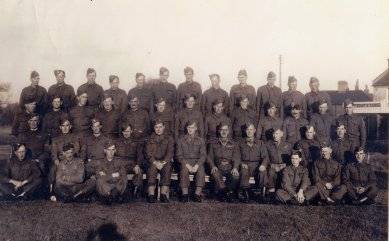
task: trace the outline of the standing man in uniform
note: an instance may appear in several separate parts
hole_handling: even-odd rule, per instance
[[[67,112],[71,109],[70,108],[74,106],[75,98],[75,92],[73,87],[72,86],[65,83],[65,72],[62,70],[54,70],[54,74],[56,78],[57,82],[57,83],[51,86],[48,90],[48,103],[51,103],[54,97],[61,97],[63,104],[62,102],[63,109],[66,113]]]
[[[332,104],[329,94],[325,92],[319,91],[319,87],[320,85],[319,80],[315,77],[311,77],[310,80],[309,84],[311,91],[305,94],[305,100],[307,107],[307,118],[310,119],[313,113],[318,113],[318,108],[320,99],[321,100],[325,100],[328,106],[328,111],[330,115],[333,115],[333,111]]]
[[[218,99],[222,100],[224,108],[224,113],[229,114],[230,103],[230,99],[227,92],[224,90],[220,88],[220,76],[217,74],[211,74],[209,76],[211,83],[212,86],[203,93],[201,108],[203,115],[205,116],[212,113],[213,112],[213,108],[212,103],[214,103],[214,101]]]
[[[256,136],[257,138],[262,140],[263,141],[267,141],[272,139],[271,130],[276,129],[282,129],[283,121],[282,119],[277,116],[277,106],[273,102],[269,102],[264,106],[266,113],[265,117],[260,118],[257,129]]]
[[[268,73],[267,78],[267,84],[258,88],[257,93],[257,98],[256,103],[257,109],[259,116],[259,118],[263,118],[265,115],[265,108],[264,108],[266,103],[271,102],[275,104],[279,113],[276,115],[282,118],[282,96],[281,98],[282,93],[281,89],[279,87],[275,86],[276,77],[275,73],[271,71],[271,72]]]
[[[288,79],[288,85],[289,89],[286,91],[282,93],[282,101],[283,117],[286,118],[287,116],[291,116],[291,111],[292,103],[300,105],[302,108],[302,115],[305,119],[306,117],[306,107],[305,96],[301,92],[297,90],[297,79],[293,76],[289,76]]]
[[[86,74],[87,79],[87,83],[82,84],[77,90],[77,95],[79,95],[82,93],[87,93],[88,97],[87,107],[88,106],[90,106],[96,112],[99,107],[99,106],[102,102],[103,94],[104,90],[103,89],[100,85],[95,82],[96,78],[96,73],[95,69],[91,68],[88,68]]]
[[[300,106],[298,105],[293,105],[292,108],[292,116],[287,117],[284,121],[283,124],[283,131],[285,134],[285,140],[291,144],[292,146],[301,139],[302,129],[305,126],[309,124],[309,123],[306,119],[302,117],[301,112],[302,111]]]
[[[228,126],[231,126],[231,121],[224,112],[224,107],[225,107],[222,99],[216,99],[212,104],[213,108],[213,112],[207,115],[205,119],[205,136],[208,144],[209,143],[216,142],[218,139],[218,132],[217,128],[220,124],[221,123],[228,123]]]
[[[201,137],[205,136],[204,135],[204,120],[202,115],[200,111],[194,108],[197,101],[195,96],[193,95],[189,95],[185,96],[185,106],[187,107],[178,112],[176,116],[175,129],[175,140],[177,140],[181,137],[185,135],[186,131],[185,127],[188,122],[191,121],[195,121],[199,124],[197,124],[198,130],[198,135]]]
[[[177,108],[177,90],[174,84],[168,82],[169,75],[169,71],[166,67],[161,67],[159,71],[160,77],[159,81],[152,86],[153,102],[153,106],[154,106],[158,99],[163,98],[166,100],[166,105],[167,103],[168,108],[170,108],[175,112]]]
[[[194,195],[194,202],[202,202],[202,190],[205,183],[205,176],[204,163],[206,159],[207,155],[206,151],[206,147],[204,139],[196,135],[197,129],[197,125],[196,121],[191,120],[186,125],[187,134],[179,139],[177,143],[176,156],[178,161],[180,165],[180,185],[182,193],[182,202],[189,202],[189,183],[190,185],[189,175],[191,174],[195,175],[195,181],[196,189]]]
[[[248,98],[249,104],[248,108],[254,110],[255,110],[255,103],[256,96],[255,89],[252,85],[248,85],[247,82],[247,72],[244,68],[238,72],[238,76],[239,84],[234,85],[231,87],[230,94],[230,114],[231,112],[232,114],[235,109],[239,108],[240,103],[239,98],[243,97],[241,96],[245,96]]]
[[[27,99],[33,99],[36,103],[36,112],[41,115],[44,115],[46,111],[47,105],[47,90],[43,87],[39,85],[40,77],[39,73],[35,70],[31,72],[30,77],[31,85],[24,88],[22,90],[20,97],[19,104],[22,109],[24,106],[24,104]]]
[[[314,128],[316,132],[316,136],[319,142],[323,143],[324,142],[329,143],[331,138],[332,130],[334,123],[334,118],[330,115],[328,113],[328,105],[325,99],[319,101],[319,113],[313,113],[311,116],[310,123]]]
[[[338,117],[337,121],[342,123],[344,124],[347,131],[346,135],[351,142],[354,150],[358,147],[360,147],[365,148],[366,144],[366,136],[367,136],[365,123],[363,119],[363,117],[354,115],[353,112],[353,103],[351,100],[347,99],[344,103],[345,114]]]
[[[185,108],[185,96],[190,95],[194,95],[197,101],[195,107],[193,107],[197,110],[200,110],[200,106],[202,99],[202,90],[201,85],[197,82],[193,80],[194,72],[192,68],[190,67],[185,67],[184,72],[185,78],[185,82],[179,84],[177,90],[177,96],[178,110],[181,110]]]
[[[157,121],[153,124],[154,128],[154,133],[152,133],[146,145],[146,156],[148,164],[147,176],[148,178],[148,203],[156,203],[156,198],[155,194],[157,174],[160,173],[160,179],[159,183],[161,187],[161,191],[160,200],[163,203],[169,203],[169,189],[171,180],[172,164],[172,159],[174,155],[174,141],[173,137],[165,134],[164,131],[165,127],[163,121],[159,120],[155,120]]]
[[[239,145],[231,139],[229,134],[231,129],[230,123],[220,123],[217,128],[218,134],[219,139],[215,142],[210,143],[208,150],[207,162],[211,170],[211,174],[215,182],[218,193],[219,198],[221,201],[225,201],[231,202],[235,201],[235,196],[236,196],[239,183],[239,171],[238,171],[241,161]],[[225,177],[227,181],[223,182],[223,177]]]
[[[136,85],[135,87],[129,90],[128,95],[129,96],[137,96],[139,100],[139,107],[144,110],[150,114],[152,113],[153,109],[153,94],[152,89],[150,86],[146,86],[145,79],[145,75],[142,73],[136,73],[135,77]]]
[[[120,113],[123,113],[127,108],[128,107],[127,96],[126,92],[122,89],[119,88],[119,85],[120,81],[118,76],[114,75],[109,75],[109,80],[110,88],[104,91],[104,94],[111,96],[114,101],[114,106],[116,110]]]

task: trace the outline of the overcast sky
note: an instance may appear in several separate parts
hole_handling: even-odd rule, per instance
[[[0,5],[0,81],[11,81],[15,100],[23,87],[29,84],[30,70],[37,70],[41,75],[41,86],[48,87],[56,81],[51,71],[57,68],[66,70],[66,81],[76,88],[85,81],[85,68],[94,67],[97,71],[97,80],[104,88],[108,88],[108,75],[119,74],[122,88],[126,90],[134,86],[134,76],[136,72],[144,72],[147,77],[157,77],[159,66],[169,67],[171,74],[170,81],[176,84],[183,81],[183,68],[190,65],[195,71],[195,79],[201,83],[204,89],[209,87],[208,73],[218,73],[222,76],[222,87],[228,90],[236,80],[238,69],[247,68],[250,83],[256,88],[265,83],[267,71],[274,70],[278,75],[278,55],[283,55],[283,87],[285,91],[287,75],[295,75],[299,82],[299,89],[306,93],[310,76],[317,76],[321,82],[321,89],[336,89],[337,80],[347,80],[352,89],[357,78],[362,88],[388,67],[389,49],[389,0],[302,0],[298,1],[262,0],[245,1],[205,0],[186,1],[182,0],[149,1],[101,0],[57,0],[53,1],[27,0],[1,0]]]

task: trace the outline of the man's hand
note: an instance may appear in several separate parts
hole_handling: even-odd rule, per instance
[[[101,176],[106,176],[106,173],[104,171],[100,171],[99,174]]]
[[[356,190],[358,194],[361,194],[365,192],[365,188],[363,187],[358,187]]]
[[[259,170],[259,171],[263,172],[266,171],[266,166],[262,165],[260,165]]]
[[[16,190],[20,187],[22,186],[22,182],[20,181],[14,180],[12,179],[8,182],[14,185],[14,189]]]
[[[243,164],[242,162],[241,167],[244,169],[248,169],[248,165],[247,164]]]
[[[50,198],[51,201],[56,202],[57,201],[56,196],[52,195]]]
[[[59,164],[59,160],[57,158],[55,161],[54,159],[54,163],[57,167]]]
[[[28,180],[27,179],[21,182],[21,186],[23,186],[28,183]]]
[[[303,192],[303,191],[301,188],[297,194],[297,200],[299,203],[303,203],[305,199]]]
[[[231,174],[234,176],[239,176],[239,172],[238,172],[237,168],[233,168],[231,171]]]
[[[198,171],[199,166],[200,165],[196,164],[192,167],[192,172],[195,173]]]
[[[211,174],[215,174],[218,170],[218,169],[215,165],[213,168],[212,166],[211,173]]]
[[[192,166],[188,164],[185,164],[185,166],[189,171],[190,173],[194,172],[192,170]]]
[[[135,174],[139,174],[140,172],[140,167],[138,165],[135,165],[134,169],[133,167],[133,170]]]
[[[331,183],[326,183],[325,185],[328,190],[332,190],[333,186]]]
[[[113,173],[112,174],[113,179],[114,178],[118,178],[120,176],[119,172],[115,172]]]

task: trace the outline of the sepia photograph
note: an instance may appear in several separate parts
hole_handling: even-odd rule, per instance
[[[183,241],[291,240],[355,241],[388,241],[388,191],[389,57],[389,0],[243,0],[167,0],[163,1],[107,0],[0,0],[0,217],[0,241]]]

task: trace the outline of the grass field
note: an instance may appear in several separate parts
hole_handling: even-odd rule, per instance
[[[113,224],[113,228],[103,227],[105,233],[114,236],[114,229],[127,240],[329,240],[386,240],[388,232],[387,211],[386,205],[364,206],[359,207],[349,206],[329,206],[291,207],[275,205],[243,204],[232,204],[212,202],[183,204],[176,202],[168,204],[149,204],[140,202],[109,206],[104,206],[97,203],[89,204],[64,204],[45,201],[30,202],[13,204],[5,203],[0,204],[0,234],[1,240],[24,240],[28,241],[69,240],[116,240],[114,239],[92,239],[93,233],[103,224]]]

